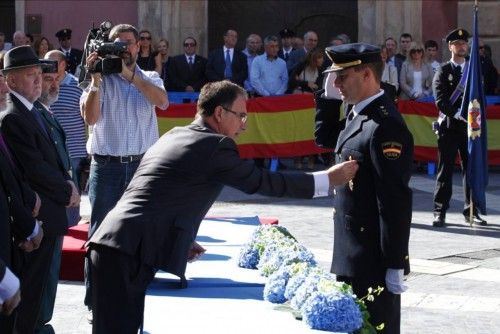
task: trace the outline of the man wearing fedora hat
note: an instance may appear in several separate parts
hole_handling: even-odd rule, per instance
[[[80,200],[77,189],[68,172],[64,167],[58,155],[56,147],[49,134],[50,129],[43,120],[42,113],[35,103],[42,93],[42,67],[46,66],[39,60],[31,47],[27,46],[20,46],[10,50],[5,54],[3,71],[6,75],[7,84],[11,92],[7,110],[0,115],[2,134],[7,144],[12,150],[13,157],[31,188],[39,194],[42,204],[37,218],[44,222],[44,237],[38,249],[28,254],[23,254],[23,270],[21,276],[21,289],[23,293],[22,300],[19,306],[15,328],[18,333],[33,333],[39,313],[41,298],[46,284],[54,250],[56,238],[65,234],[68,226],[66,214],[66,207],[76,206]]]
[[[384,287],[382,293],[366,304],[370,315],[370,322],[375,326],[383,325],[382,333],[400,333],[400,294],[406,290],[402,276],[409,273],[408,247],[412,209],[412,192],[409,186],[413,156],[413,138],[401,115],[380,87],[383,66],[379,48],[365,43],[355,43],[329,47],[325,50],[332,62],[325,85],[326,97],[340,97],[346,103],[352,105],[344,128],[340,133],[337,141],[331,139],[332,125],[336,121],[323,114],[333,113],[318,102],[317,110],[319,123],[316,128],[316,140],[322,147],[335,148],[337,163],[349,160],[358,160],[359,169],[355,177],[347,184],[336,187],[334,199],[334,251],[331,271],[337,275],[337,280],[351,284],[355,294],[360,297],[366,296],[369,288]]]
[[[470,221],[470,188],[466,179],[466,174],[468,159],[467,122],[461,115],[461,107],[465,82],[464,72],[466,73],[468,46],[469,33],[465,30],[460,28],[452,31],[445,37],[451,54],[451,59],[438,68],[434,76],[432,86],[436,104],[440,112],[438,120],[438,166],[436,184],[434,195],[434,214],[433,227],[445,227],[446,212],[448,208],[452,193],[452,180],[457,151],[461,157],[462,179],[464,190],[464,204],[463,213],[465,221],[472,224],[487,225],[486,221],[479,216],[476,206],[474,204],[472,221]]]

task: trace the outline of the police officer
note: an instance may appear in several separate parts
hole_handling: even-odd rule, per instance
[[[468,155],[467,144],[467,122],[461,115],[460,108],[466,79],[461,73],[466,73],[468,46],[469,33],[463,29],[455,29],[446,36],[446,41],[451,52],[451,59],[440,67],[436,72],[433,79],[433,92],[437,106],[440,112],[438,120],[438,171],[434,196],[434,214],[433,227],[444,227],[446,214],[452,193],[452,179],[457,150],[461,157],[462,178],[465,196],[463,213],[466,222],[470,223],[470,188],[467,184],[466,175]],[[472,223],[483,225],[488,223],[479,216],[474,205],[473,219]]]
[[[327,47],[326,52],[334,64],[325,72],[329,72],[325,85],[325,95],[332,95],[333,84],[339,89],[341,100],[353,106],[348,115],[344,129],[340,132],[335,149],[337,163],[351,159],[359,161],[359,169],[354,179],[344,186],[336,187],[334,201],[334,246],[332,270],[337,276],[337,280],[351,284],[356,295],[362,297],[366,295],[369,287],[376,288],[380,285],[385,290],[371,302],[366,302],[373,326],[384,324],[382,333],[400,333],[400,294],[406,290],[402,276],[409,273],[408,245],[412,210],[412,192],[409,186],[413,156],[413,138],[400,114],[381,88],[380,83],[383,67],[379,48],[365,43],[356,43]],[[326,131],[316,131],[316,141],[327,146],[331,141]],[[325,108],[321,112],[330,112]],[[329,126],[323,122],[324,128]]]
[[[55,35],[58,39],[60,46],[59,50],[63,52],[66,58],[67,62],[67,72],[74,74],[78,65],[82,62],[83,51],[72,47],[71,39],[72,35],[72,29],[66,28],[58,31]]]

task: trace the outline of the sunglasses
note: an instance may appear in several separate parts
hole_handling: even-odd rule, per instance
[[[486,47],[483,46],[479,46],[479,49],[484,49]]]
[[[193,47],[197,45],[194,43],[184,43],[184,47]]]
[[[149,36],[150,37],[144,36],[140,36],[140,40],[150,40],[153,39]]]

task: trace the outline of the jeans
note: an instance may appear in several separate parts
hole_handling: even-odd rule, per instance
[[[89,190],[88,194],[92,210],[91,211],[89,234],[89,239],[108,213],[116,204],[123,194],[139,165],[140,161],[136,161],[128,163],[123,163],[111,161],[105,157],[98,157],[94,156],[91,163],[89,181]],[[84,302],[89,308],[91,306],[90,275],[88,261],[85,262],[85,276],[86,294]]]

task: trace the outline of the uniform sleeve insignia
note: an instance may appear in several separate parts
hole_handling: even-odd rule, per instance
[[[453,81],[453,75],[450,73],[448,77],[448,81]]]
[[[382,143],[382,150],[384,157],[385,157],[390,160],[395,160],[399,158],[401,154],[402,148],[402,144],[398,142],[397,142],[389,141],[391,142],[386,142]]]

